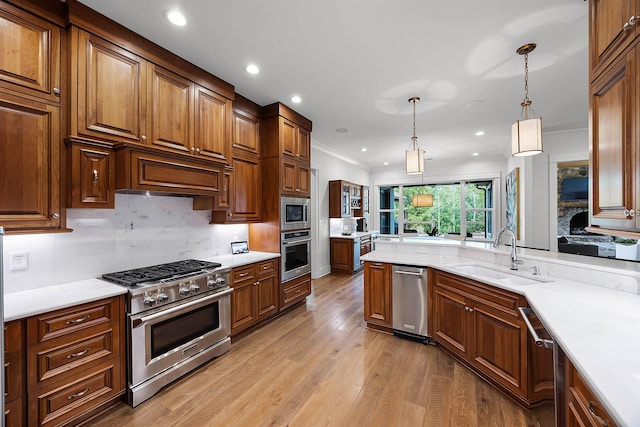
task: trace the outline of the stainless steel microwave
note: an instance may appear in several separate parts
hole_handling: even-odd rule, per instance
[[[310,199],[289,197],[281,197],[281,230],[285,231],[301,229],[307,229],[311,227],[310,218]]]

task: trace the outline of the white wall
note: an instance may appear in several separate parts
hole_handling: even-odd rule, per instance
[[[70,233],[15,235],[5,236],[3,254],[5,289],[7,293],[98,277],[105,273],[192,258],[200,259],[230,253],[230,241],[247,240],[248,233],[246,225],[210,225],[210,211],[192,211],[192,199],[185,197],[168,197],[116,194],[115,209],[67,209],[67,226],[74,231]],[[16,251],[28,251],[28,270],[10,271],[10,254]]]
[[[343,180],[362,185],[369,185],[370,181],[369,172],[358,165],[337,157],[323,149],[321,144],[312,143],[311,167],[314,172],[311,176],[317,184],[317,193],[312,195],[313,226],[316,228],[314,236],[314,245],[312,249],[312,277],[316,278],[330,273],[329,221],[329,193],[328,182],[332,180]]]

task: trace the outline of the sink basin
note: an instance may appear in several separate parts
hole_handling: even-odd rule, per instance
[[[521,273],[512,273],[509,269],[508,271],[472,264],[452,267],[456,270],[466,275],[482,279],[488,279],[495,282],[511,285],[529,285],[539,283],[549,282],[549,280],[531,276],[525,276]]]

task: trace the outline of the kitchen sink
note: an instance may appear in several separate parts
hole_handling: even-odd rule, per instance
[[[497,268],[492,268],[474,264],[454,266],[452,268],[466,275],[483,279],[489,279],[489,280],[510,285],[528,285],[540,283],[549,282],[549,280],[531,276],[530,275],[526,276],[522,273],[511,272],[511,270],[505,270]]]

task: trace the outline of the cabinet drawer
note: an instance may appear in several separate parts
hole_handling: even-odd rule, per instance
[[[59,310],[30,318],[27,320],[28,340],[28,346],[31,347],[40,343],[62,336],[68,335],[97,325],[104,324],[114,321],[119,321],[120,315],[120,306],[118,303],[120,297],[116,297],[108,300],[103,300],[72,307],[72,308]]]
[[[3,380],[5,384],[5,401],[8,402],[17,399],[22,395],[23,385],[23,362],[22,353],[16,352],[5,356],[4,367],[4,378]]]
[[[234,268],[231,273],[232,286],[236,283],[254,279],[255,278],[254,265],[244,266],[245,267]]]
[[[566,362],[567,370],[567,382],[568,392],[567,400],[569,404],[569,416],[572,412],[579,418],[586,422],[588,420],[592,425],[597,426],[605,425],[611,427],[615,427],[616,425],[599,401],[572,364]]]
[[[309,278],[301,283],[295,285],[284,289],[283,292],[283,305],[285,306],[290,305],[305,298],[307,296],[311,294],[311,283]]]
[[[5,427],[23,427],[23,401],[21,398],[5,403]]]
[[[277,273],[278,267],[278,259],[273,259],[271,260],[265,261],[257,264],[258,272],[258,276],[262,277],[264,276],[271,275]]]
[[[94,365],[120,355],[119,330],[118,332],[119,322],[112,325],[98,326],[89,331],[78,334],[78,338],[72,341],[67,337],[62,340],[51,341],[33,348],[28,348],[28,387],[30,391],[43,386],[53,381],[58,381],[63,375],[67,377],[88,368],[90,364]]]
[[[120,393],[121,386],[120,381],[120,359],[117,358],[91,369],[82,372],[74,378],[67,381],[59,381],[37,392],[29,393],[29,418],[33,417],[35,422],[30,422],[31,425],[48,426],[64,424],[81,415],[86,411],[95,408]]]
[[[5,352],[7,354],[22,351],[23,345],[23,325],[22,321],[12,321],[4,324]]]
[[[519,305],[526,306],[526,300],[521,296],[493,286],[478,282],[462,277],[439,271],[436,271],[436,283],[440,286],[454,290],[464,296],[472,298],[488,306],[499,310],[516,318],[520,317],[517,309]]]

